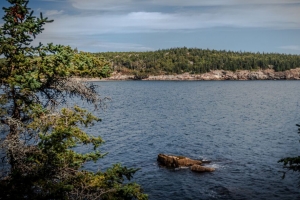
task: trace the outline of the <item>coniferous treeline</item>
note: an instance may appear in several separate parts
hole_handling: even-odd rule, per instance
[[[67,73],[72,76],[88,78],[93,77],[105,78],[109,77],[112,71],[111,72],[111,68],[110,64],[112,64],[106,60],[101,56],[97,56],[91,53],[87,52],[81,52],[83,51],[78,52],[76,48],[69,56],[70,62],[70,66],[66,72]],[[35,65],[41,61],[42,57],[38,56],[33,56],[32,65]],[[6,64],[7,60],[3,58],[0,58],[0,66],[4,66]],[[49,55],[47,55],[48,62],[53,59],[53,56]],[[0,79],[3,75],[4,70],[0,71]]]
[[[198,74],[208,72],[211,70],[228,70],[232,71],[241,70],[252,70],[273,68],[276,71],[283,71],[300,67],[300,55],[296,55],[273,53],[259,53],[226,51],[224,50],[220,51],[214,50],[182,47],[184,48],[174,48],[162,50],[143,52],[114,52],[96,53],[97,56],[102,56],[111,62],[111,66],[114,71],[119,71],[131,73],[143,73],[156,75],[161,74],[180,74],[186,72]]]

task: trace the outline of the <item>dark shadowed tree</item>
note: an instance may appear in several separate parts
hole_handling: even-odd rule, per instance
[[[300,156],[296,156],[298,157],[289,157],[283,158],[278,161],[279,162],[283,163],[284,166],[283,166],[287,171],[286,170],[283,174],[283,178],[285,178],[285,174],[289,171],[300,172]],[[298,126],[298,134],[300,134],[300,126],[299,124],[295,125]],[[299,182],[299,187],[300,185],[300,180]]]
[[[28,6],[28,1],[22,0],[8,0],[11,6],[3,9],[5,13],[3,18],[4,23],[0,29],[0,55],[5,58],[0,61],[0,115],[1,153],[5,155],[2,159],[3,166],[0,176],[0,199],[146,199],[147,195],[143,194],[139,185],[128,181],[137,170],[127,168],[117,164],[105,171],[93,172],[82,170],[83,164],[89,161],[96,161],[103,156],[97,149],[103,142],[101,138],[90,136],[80,128],[91,125],[101,120],[87,111],[77,106],[62,108],[68,97],[76,96],[98,107],[101,106],[101,99],[95,90],[95,86],[76,81],[70,77],[75,66],[72,61],[74,57],[74,52],[70,47],[50,44],[46,45],[31,46],[31,42],[42,32],[44,24],[52,22],[40,14],[40,17],[35,17]],[[91,151],[85,154],[75,151],[73,147],[87,145]],[[103,71],[95,71],[96,76],[102,76]],[[89,59],[80,60],[81,64]]]

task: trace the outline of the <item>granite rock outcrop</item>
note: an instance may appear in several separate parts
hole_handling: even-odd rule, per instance
[[[288,70],[281,72],[275,72],[273,69],[259,70],[252,71],[248,70],[238,70],[234,72],[233,71],[217,70],[213,70],[209,72],[202,74],[194,74],[186,73],[175,75],[163,75],[153,76],[151,75],[142,80],[300,80],[300,68],[295,69]],[[120,73],[114,72],[111,77],[104,79],[105,80],[134,80],[134,75],[124,75]]]

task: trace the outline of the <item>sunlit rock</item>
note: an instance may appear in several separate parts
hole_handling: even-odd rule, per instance
[[[210,167],[201,166],[201,164],[206,163],[210,163],[210,161],[206,161],[194,160],[187,157],[181,156],[169,155],[163,154],[159,154],[157,158],[157,160],[160,164],[161,165],[170,168],[179,168],[190,167],[191,170],[197,172],[211,172],[215,171],[215,169]]]
[[[157,160],[161,165],[172,168],[185,167],[189,167],[193,165],[201,165],[202,163],[202,161],[198,160],[194,160],[187,157],[181,156],[169,155],[163,154],[159,154]]]
[[[215,171],[215,169],[210,167],[207,167],[199,165],[194,165],[190,167],[191,171],[198,172],[211,172]]]

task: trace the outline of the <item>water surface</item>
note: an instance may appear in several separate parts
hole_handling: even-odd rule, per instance
[[[295,124],[300,122],[299,90],[300,82],[296,81],[156,81],[125,81],[115,82],[95,82],[100,86],[99,91],[101,95],[111,97],[111,101],[107,104],[108,108],[104,111],[97,111],[97,115],[101,117],[103,121],[90,128],[89,132],[95,135],[100,135],[106,142],[100,150],[110,153],[104,158],[95,163],[90,163],[85,168],[93,170],[104,169],[113,163],[119,162],[129,167],[142,168],[136,174],[134,180],[140,184],[153,200],[178,199],[300,199],[300,193],[297,184],[298,178],[297,173],[289,173],[285,180],[281,179],[282,164],[276,162],[281,158],[287,156],[298,156],[300,151],[299,137]],[[171,170],[159,167],[156,161],[158,153],[163,153],[187,156],[196,159],[212,160],[211,166],[216,168],[216,172],[199,174],[187,169]]]

